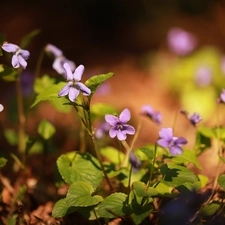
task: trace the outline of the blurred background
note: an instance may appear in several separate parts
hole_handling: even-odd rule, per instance
[[[1,24],[0,31],[7,41],[19,45],[22,38],[30,32],[36,29],[40,29],[40,34],[35,37],[28,48],[31,54],[23,81],[29,96],[29,87],[32,87],[32,75],[35,70],[42,49],[49,43],[53,44],[63,51],[64,55],[78,65],[83,64],[86,69],[83,79],[86,80],[90,76],[103,73],[114,72],[115,76],[105,83],[102,89],[94,96],[93,103],[100,102],[110,104],[120,112],[125,108],[129,108],[132,113],[132,123],[136,126],[142,104],[149,104],[163,115],[163,127],[172,127],[176,116],[176,125],[175,134],[182,136],[190,136],[189,148],[193,147],[195,134],[195,130],[184,117],[176,114],[182,108],[190,113],[199,112],[203,119],[202,124],[215,125],[216,117],[215,118],[216,101],[225,85],[225,67],[224,63],[225,39],[225,0],[147,0],[130,1],[122,0],[95,0],[37,1],[19,0],[15,1],[1,0],[0,4],[1,12]],[[60,140],[55,140],[61,148],[67,151],[72,150],[78,145],[74,133],[78,137],[77,125],[74,121],[74,111],[69,114],[59,113],[48,103],[42,103],[32,109],[27,122],[27,132],[36,135],[36,126],[42,118],[46,119],[53,123],[62,135]],[[12,116],[16,109],[12,106],[15,101],[14,83],[7,83],[1,80],[1,91],[0,100],[8,109],[3,111],[1,118],[4,127],[14,127],[16,119]],[[136,147],[154,141],[158,138],[159,127],[143,118],[144,122]],[[53,77],[59,76],[52,68],[53,60],[45,55],[39,75],[40,77],[47,73]],[[223,113],[221,113],[221,123],[223,123]]]

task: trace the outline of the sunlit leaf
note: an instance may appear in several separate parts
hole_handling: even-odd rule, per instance
[[[99,86],[100,85],[105,81],[114,75],[114,73],[107,73],[109,74],[104,74],[93,76],[86,81],[85,84],[91,91],[91,95],[88,96],[89,100],[90,100],[92,96],[95,92]]]
[[[115,109],[111,106],[107,104],[103,103],[94,103],[96,104],[92,104],[91,107],[91,115],[93,118],[93,119],[97,117],[103,117],[107,114],[115,114],[117,113]]]
[[[34,87],[34,91],[38,94],[39,94],[44,91],[55,83],[55,79],[50,77],[50,76],[46,74],[41,77],[39,78],[38,76],[35,80]]]
[[[78,181],[82,181],[86,182],[90,184],[95,188],[100,184],[103,178],[103,173],[101,169],[100,164],[97,159],[88,153],[71,152],[71,153],[64,154],[59,157],[57,161],[57,163],[58,169],[62,177],[67,183],[71,184]]]
[[[0,78],[6,81],[16,81],[18,77],[17,71],[14,68],[6,66],[7,65],[1,64],[0,65]]]
[[[218,202],[213,202],[210,204],[206,205],[202,208],[200,209],[200,213],[206,216],[209,216],[215,214],[215,213],[220,207],[220,203]]]
[[[55,132],[56,131],[54,126],[48,121],[46,120],[42,120],[39,125],[38,128],[38,132],[42,137],[43,138],[46,140],[47,140],[52,137]]]
[[[70,186],[70,187],[66,196],[66,201],[67,205],[77,207],[85,207],[89,206],[96,205],[100,202],[104,200],[103,199],[102,197],[98,195],[92,196],[93,191],[94,193],[94,188],[89,184],[85,182],[79,181],[75,182]]]
[[[127,195],[123,193],[117,192],[115,193],[114,193],[105,198],[103,202],[100,205],[98,211],[100,217],[109,218],[115,218],[120,217],[129,213],[130,209],[126,204]]]
[[[121,164],[123,162],[125,155],[124,153],[113,147],[109,146],[108,146],[104,148],[102,148],[101,147],[100,152],[103,157],[107,159],[111,162],[115,164]]]

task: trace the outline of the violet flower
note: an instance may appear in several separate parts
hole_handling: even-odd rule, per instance
[[[195,83],[200,87],[205,87],[209,85],[211,83],[213,75],[213,71],[212,68],[211,68],[207,66],[202,66],[198,68],[195,75]]]
[[[197,44],[197,40],[195,36],[192,34],[180,28],[173,28],[169,31],[168,36],[168,45],[171,50],[178,55],[183,56],[184,56],[192,52],[195,48]]]
[[[55,71],[56,69],[56,72],[66,77],[66,72],[63,66],[66,62],[67,63],[70,65],[72,71],[74,71],[76,67],[75,63],[74,62],[69,60],[64,56],[62,51],[55,46],[51,44],[47,44],[45,48],[45,51],[51,53],[54,57],[55,58],[52,66]]]
[[[130,150],[129,158],[130,164],[131,162],[132,169],[134,173],[138,172],[139,169],[142,164],[138,157],[131,151]]]
[[[126,134],[134,135],[135,134],[135,130],[133,126],[125,124],[130,120],[131,117],[129,109],[128,110],[127,108],[123,110],[119,116],[120,117],[117,117],[113,115],[108,115],[110,114],[105,115],[105,119],[112,127],[109,132],[110,137],[113,138],[116,136],[121,141],[126,139],[127,138]]]
[[[155,112],[152,107],[148,105],[144,105],[143,107],[142,105],[141,114],[148,117],[154,122],[159,125],[162,123],[162,116],[160,112]]]
[[[225,103],[225,89],[223,89],[221,94],[220,95],[220,102],[221,102]]]
[[[9,43],[5,43],[2,45],[2,49],[7,52],[12,53],[13,53],[12,61],[11,62],[13,67],[16,68],[20,68],[18,67],[22,66],[24,70],[25,69],[27,65],[27,64],[26,60],[28,59],[30,55],[29,51],[21,49],[20,47],[14,44]]]
[[[110,130],[110,125],[106,122],[102,123],[99,125],[100,126],[96,128],[95,132],[95,136],[98,140],[99,139],[103,138],[106,133]]]
[[[0,105],[0,111],[1,113],[4,109],[4,107],[1,103]]]
[[[195,125],[200,122],[202,119],[200,115],[201,114],[196,113],[196,112],[191,115],[186,111],[184,110],[180,110],[180,111],[189,121],[193,126],[197,126]]]
[[[183,150],[182,150],[181,146],[186,144],[187,142],[187,140],[185,138],[181,137],[175,137],[173,136],[173,132],[171,128],[162,128],[160,132],[159,130],[159,135],[161,139],[160,138],[157,142],[157,144],[164,148],[169,148],[170,153],[175,156],[178,155],[182,154]]]
[[[77,96],[79,95],[80,91],[84,94],[82,95],[88,96],[91,94],[91,90],[82,83],[80,82],[82,75],[84,71],[84,66],[82,65],[78,66],[75,71],[76,72],[72,73],[70,65],[67,63],[66,62],[63,66],[66,71],[66,75],[68,82],[62,89],[59,93],[58,96],[60,97],[68,95],[70,100],[70,101],[75,102]]]

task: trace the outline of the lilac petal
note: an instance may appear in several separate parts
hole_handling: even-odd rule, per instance
[[[152,116],[154,112],[152,107],[148,105],[143,105],[145,106],[142,106],[141,112],[145,114],[149,114],[147,115]]]
[[[123,123],[125,123],[129,121],[131,117],[130,110],[126,108],[127,109],[124,109],[121,113],[119,117],[119,120]]]
[[[18,55],[19,64],[24,68],[22,69],[25,69],[27,65],[27,63],[24,58],[20,55]]]
[[[183,151],[180,147],[176,146],[174,146],[169,149],[171,154],[175,156],[178,155],[182,154],[183,152]]]
[[[19,54],[26,60],[29,58],[30,54],[30,52],[29,51],[20,49]]]
[[[54,61],[52,66],[55,71],[56,69],[56,72],[63,75],[66,74],[66,70],[63,68],[62,64],[62,60],[59,56],[59,58],[56,58]],[[65,77],[66,79],[68,78],[66,77]]]
[[[58,95],[58,96],[62,97],[60,96],[66,96],[68,94],[71,87],[71,83],[70,82],[66,84],[61,90]]]
[[[123,127],[124,127],[123,131],[126,131],[127,134],[134,135],[135,133],[135,128],[134,127],[130,125],[124,124]]]
[[[63,66],[66,71],[67,76],[67,80],[73,80],[73,76],[70,65],[67,63],[66,62]]]
[[[19,68],[20,64],[19,65],[19,60],[17,55],[13,55],[12,58],[12,66],[15,68]]]
[[[178,146],[181,146],[187,144],[187,140],[185,138],[181,137],[178,138],[177,137],[175,141],[174,139],[174,144]]]
[[[225,90],[223,88],[221,95],[220,96],[221,100],[225,103]]]
[[[85,66],[81,65],[77,67],[74,73],[73,77],[76,81],[80,81],[83,73],[84,71],[84,67]]]
[[[113,138],[116,136],[118,131],[117,131],[115,127],[112,127],[109,132],[110,137]]]
[[[73,87],[70,87],[69,92],[69,99],[73,102],[75,102],[76,99],[80,92],[81,91]]]
[[[117,138],[121,141],[126,139],[127,138],[126,133],[120,130],[117,130]]]
[[[118,117],[108,114],[104,116],[106,117],[105,118],[106,122],[107,122],[112,126],[116,126],[119,121]]]
[[[78,82],[77,85],[80,89],[82,91],[83,95],[88,96],[91,94],[91,90],[82,83],[80,82]]]
[[[159,130],[159,135],[162,139],[171,140],[173,139],[173,133],[172,128],[162,128],[160,132]]]
[[[2,49],[6,51],[7,52],[13,53],[17,51],[19,48],[20,47],[14,44],[9,43],[5,43],[2,45]]]
[[[67,62],[68,63],[70,67],[72,72],[75,71],[76,67],[75,63],[73,61],[69,60],[66,58],[64,58],[64,62]]]
[[[163,139],[159,139],[157,142],[157,144],[164,148],[170,147],[169,146],[170,142],[166,141],[168,140]]]
[[[0,106],[0,112],[4,110],[4,107],[1,103]]]
[[[55,46],[51,44],[47,44],[47,47],[46,45],[45,49],[47,52],[51,52],[55,57],[58,57],[62,55],[63,54],[62,51]]]

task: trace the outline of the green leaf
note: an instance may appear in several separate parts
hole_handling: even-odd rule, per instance
[[[59,91],[66,85],[66,82],[59,82],[61,83],[51,85],[51,86],[43,91],[38,95],[37,96],[34,102],[31,106],[31,108],[38,104],[39,102],[49,100],[55,100],[59,98],[58,95]]]
[[[100,217],[109,218],[115,218],[123,216],[129,213],[130,211],[130,209],[126,204],[127,195],[123,193],[115,192],[117,193],[114,193],[105,198],[103,202],[100,204],[98,212]]]
[[[64,154],[59,157],[57,161],[57,163],[58,169],[62,177],[67,183],[71,184],[78,181],[82,181],[86,182],[90,184],[95,188],[101,183],[103,177],[103,173],[101,169],[100,164],[97,159],[88,153],[71,152],[71,153]]]
[[[33,38],[38,35],[41,31],[40,29],[37,29],[31,32],[22,39],[21,43],[20,48],[24,49],[27,48],[27,47]]]
[[[6,164],[8,160],[2,157],[0,157],[0,168],[4,167]]]
[[[40,94],[41,93],[54,84],[55,84],[55,79],[50,77],[50,76],[46,74],[44,75],[40,78],[39,77],[35,79],[34,87],[34,91],[38,94]]]
[[[104,148],[102,148],[101,147],[100,152],[103,157],[107,159],[111,162],[115,164],[121,164],[123,162],[125,155],[124,153],[113,147],[109,146],[108,146]]]
[[[93,120],[97,117],[103,117],[107,114],[117,114],[116,110],[111,106],[107,104],[103,103],[94,103],[96,104],[92,104],[91,107],[91,115],[93,119]]]
[[[60,218],[71,213],[75,212],[77,209],[76,207],[72,207],[68,206],[66,202],[66,198],[63,198],[56,202],[56,203],[53,208],[52,215],[55,218]]]
[[[195,153],[192,151],[184,149],[183,153],[182,154],[177,156],[172,159],[173,162],[178,163],[183,163],[187,162],[192,163],[199,169],[203,169],[202,168],[197,158]]]
[[[196,152],[197,157],[199,155],[205,150],[211,147],[211,137],[207,137],[209,136],[207,135],[212,135],[212,134],[209,130],[209,134],[207,131],[200,132],[202,131],[198,131],[196,135],[196,142],[195,146]],[[205,136],[206,134],[207,136]]]
[[[137,195],[137,196],[141,197],[145,197],[149,196],[148,197],[157,195],[157,193],[158,193],[156,189],[152,187],[148,187],[146,191],[146,184],[140,181],[137,181],[133,183],[133,189]]]
[[[15,130],[9,129],[5,129],[4,131],[4,135],[9,144],[14,145],[12,146],[16,146],[18,143],[18,134]]]
[[[55,132],[56,131],[54,126],[48,121],[46,120],[42,120],[39,125],[38,128],[38,132],[42,137],[43,138],[46,140],[50,139],[52,137]]]
[[[3,64],[0,64],[0,78],[6,81],[16,81],[18,79],[18,75],[16,70],[13,68],[7,66]]]
[[[89,184],[85,182],[79,181],[77,181],[72,184],[69,189],[66,197],[66,201],[67,205],[77,207],[85,207],[95,205],[99,204],[98,203],[103,201],[103,199],[101,196],[97,195],[93,196],[91,195],[94,191],[93,187]]]
[[[204,136],[210,138],[216,138],[216,134],[214,129],[213,128],[203,127],[204,126],[198,128],[198,132],[202,134]]]
[[[86,81],[85,84],[91,91],[91,95],[88,96],[89,101],[90,100],[97,89],[102,83],[114,75],[114,73],[107,73],[109,74],[104,74],[93,76]]]
[[[138,149],[145,154],[149,160],[152,160],[154,158],[154,154],[155,150],[153,148],[143,147]]]
[[[220,203],[218,202],[212,202],[212,203],[207,205],[199,210],[201,214],[205,215],[206,216],[210,216],[216,213],[216,212],[219,208],[220,207]]]
[[[175,187],[184,186],[188,188],[188,189],[192,189],[196,188],[201,185],[200,184],[198,177],[191,171],[187,168],[183,166],[177,165],[173,163],[169,163],[162,165],[160,169],[163,176],[163,179],[161,179],[161,182],[171,187]]]
[[[223,174],[218,178],[218,182],[221,187],[225,190],[225,174]]]

